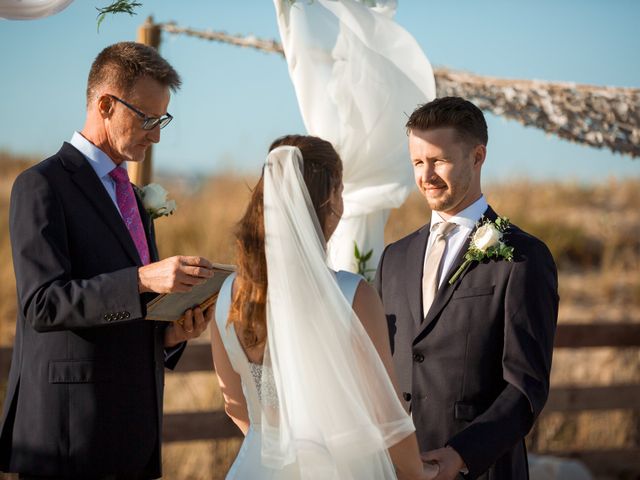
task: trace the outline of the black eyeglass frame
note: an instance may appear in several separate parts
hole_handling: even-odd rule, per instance
[[[170,123],[173,118],[173,116],[167,112],[164,116],[160,117],[152,117],[147,115],[132,105],[114,95],[106,94],[111,98],[121,103],[132,111],[137,115],[143,120],[142,128],[145,130],[152,130],[159,125],[161,129]]]

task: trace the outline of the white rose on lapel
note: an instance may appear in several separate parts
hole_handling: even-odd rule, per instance
[[[493,223],[486,223],[478,228],[473,236],[472,240],[473,246],[482,252],[486,252],[490,248],[498,245],[502,237],[502,232],[499,231]]]
[[[177,208],[175,200],[167,200],[168,192],[159,184],[152,183],[145,186],[141,190],[142,201],[145,209],[153,219],[164,216],[173,214]]]
[[[451,286],[469,266],[473,262],[479,262],[490,259],[512,261],[513,259],[514,248],[506,244],[502,241],[503,235],[510,227],[510,223],[507,217],[499,217],[494,221],[487,219],[481,224],[479,224],[477,229],[471,239],[469,247],[464,257],[465,261],[463,263],[449,280]]]

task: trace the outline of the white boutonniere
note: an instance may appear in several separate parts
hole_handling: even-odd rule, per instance
[[[175,200],[167,200],[168,192],[159,184],[152,183],[143,187],[140,191],[143,205],[145,209],[149,214],[152,219],[173,214],[176,211],[177,207]]]
[[[449,285],[453,284],[466,269],[472,261],[477,261],[479,262],[485,259],[503,259],[507,261],[513,261],[513,256],[514,248],[506,244],[502,241],[504,233],[510,225],[508,218],[502,217],[498,217],[494,223],[488,219],[479,225],[472,237],[470,245],[464,257],[465,261],[449,280]]]

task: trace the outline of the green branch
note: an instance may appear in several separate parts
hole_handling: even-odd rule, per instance
[[[107,14],[126,13],[132,16],[136,14],[135,9],[143,5],[138,2],[130,0],[115,0],[112,4],[106,7],[100,8],[96,7],[96,10],[98,10],[97,23],[97,30],[99,31],[100,26],[106,17]]]
[[[368,268],[367,263],[371,258],[373,253],[372,249],[365,253],[361,253],[356,242],[354,242],[354,256],[356,260],[357,264],[357,273],[363,276],[369,283],[373,280],[368,274],[375,271],[375,269]]]

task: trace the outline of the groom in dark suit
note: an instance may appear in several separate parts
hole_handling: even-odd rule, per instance
[[[541,241],[514,226],[509,226],[502,236],[490,225],[478,231],[477,223],[496,222],[498,216],[488,205],[481,191],[480,173],[486,156],[487,128],[482,112],[472,103],[457,97],[444,97],[415,109],[407,123],[410,154],[417,185],[432,211],[430,223],[386,248],[381,258],[376,277],[376,284],[383,301],[389,327],[395,366],[405,405],[413,416],[424,461],[437,462],[440,469],[437,480],[461,478],[496,480],[529,478],[524,438],[546,403],[558,304],[556,268],[550,252]],[[472,239],[481,252],[502,242],[506,245],[497,259],[483,256],[469,263],[456,279],[454,275],[462,265]],[[508,257],[507,246],[513,249],[511,262]]]
[[[198,257],[172,257],[159,262],[152,221],[128,179],[124,161],[142,162],[147,148],[160,140],[160,129],[173,118],[167,113],[170,93],[181,85],[177,72],[152,48],[129,41],[105,48],[94,61],[88,79],[86,124],[58,153],[20,174],[12,189],[10,209],[10,232],[18,298],[18,313],[15,342],[0,434],[0,470],[20,473],[20,478],[91,479],[149,479],[161,476],[160,448],[164,367],[174,367],[188,339],[198,337],[211,317],[210,312],[186,311],[181,323],[170,324],[144,320],[146,303],[154,294],[188,290],[211,276],[210,262]]]

